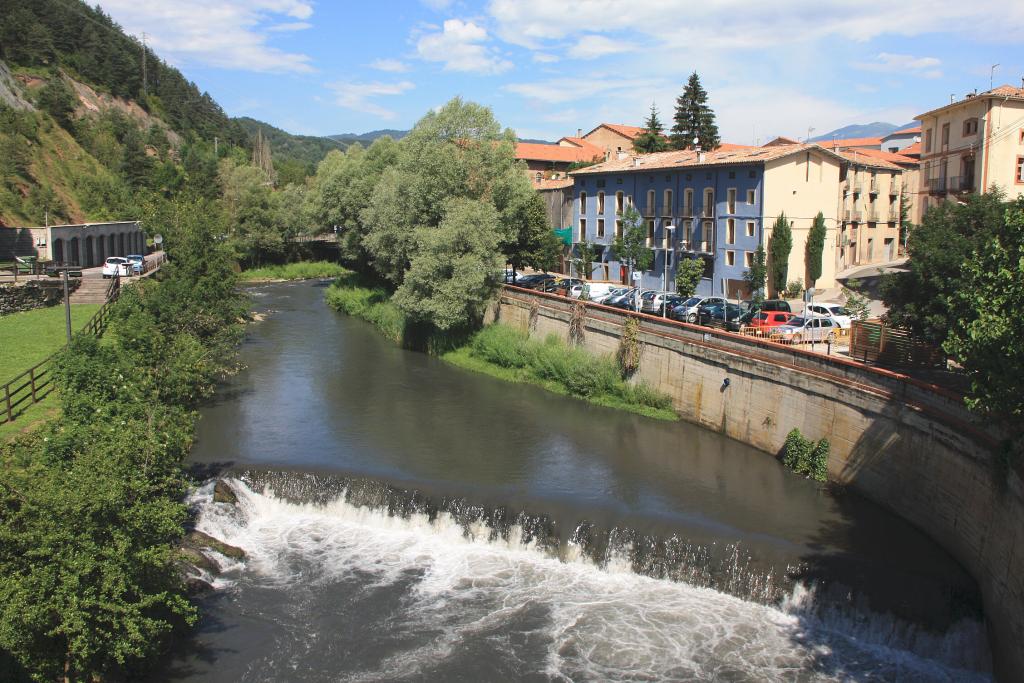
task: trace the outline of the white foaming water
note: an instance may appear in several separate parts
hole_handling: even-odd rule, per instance
[[[349,680],[396,680],[422,677],[424,671],[437,671],[469,641],[510,638],[507,633],[531,624],[523,638],[539,645],[542,656],[522,657],[520,673],[558,680],[661,680],[812,681],[840,680],[987,681],[989,675],[960,667],[983,665],[971,659],[979,635],[967,625],[944,636],[921,634],[884,616],[814,610],[813,591],[800,587],[778,608],[747,602],[717,591],[633,574],[627,561],[613,561],[602,570],[578,553],[568,562],[555,559],[522,542],[514,531],[507,541],[488,541],[489,529],[481,523],[469,535],[444,512],[432,521],[425,515],[392,518],[385,510],[356,507],[339,498],[326,504],[297,504],[253,491],[239,480],[230,481],[239,498],[238,506],[212,503],[212,483],[196,490],[191,501],[200,511],[196,528],[247,551],[246,563],[229,569],[229,574],[260,586],[287,591],[310,592],[343,582],[360,582],[366,589],[407,585],[399,630],[432,634],[400,651],[383,656],[370,668],[336,676]],[[308,638],[322,643],[331,633],[309,633]]]

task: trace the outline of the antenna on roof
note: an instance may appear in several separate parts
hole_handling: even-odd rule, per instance
[[[993,88],[994,80],[994,72],[996,68],[1000,66],[998,63],[991,66],[990,73],[990,92]]]

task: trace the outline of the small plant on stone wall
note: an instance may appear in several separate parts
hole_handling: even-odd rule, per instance
[[[532,333],[536,330],[539,317],[539,312],[540,308],[539,301],[533,300],[530,305],[528,319],[528,332]]]
[[[624,324],[616,356],[618,365],[623,378],[627,378],[638,370],[640,362],[639,325],[638,319],[630,317]]]
[[[788,433],[783,448],[783,464],[796,473],[810,477],[818,481],[827,481],[827,468],[830,445],[827,439],[822,439],[817,442],[808,439],[803,436],[799,429],[795,428]]]
[[[583,301],[578,301],[572,306],[569,324],[569,337],[570,343],[577,346],[582,344],[584,340],[584,334],[586,311],[586,305]]]

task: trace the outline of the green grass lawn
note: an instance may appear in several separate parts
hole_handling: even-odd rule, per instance
[[[64,309],[61,305],[29,311],[0,316],[0,385],[59,350],[66,341]],[[73,331],[79,331],[99,308],[99,304],[78,304],[71,307]]]

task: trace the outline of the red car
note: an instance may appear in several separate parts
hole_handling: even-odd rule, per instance
[[[779,311],[760,311],[754,314],[747,326],[747,327],[760,330],[764,330],[786,324],[790,319],[794,317],[794,313]]]

